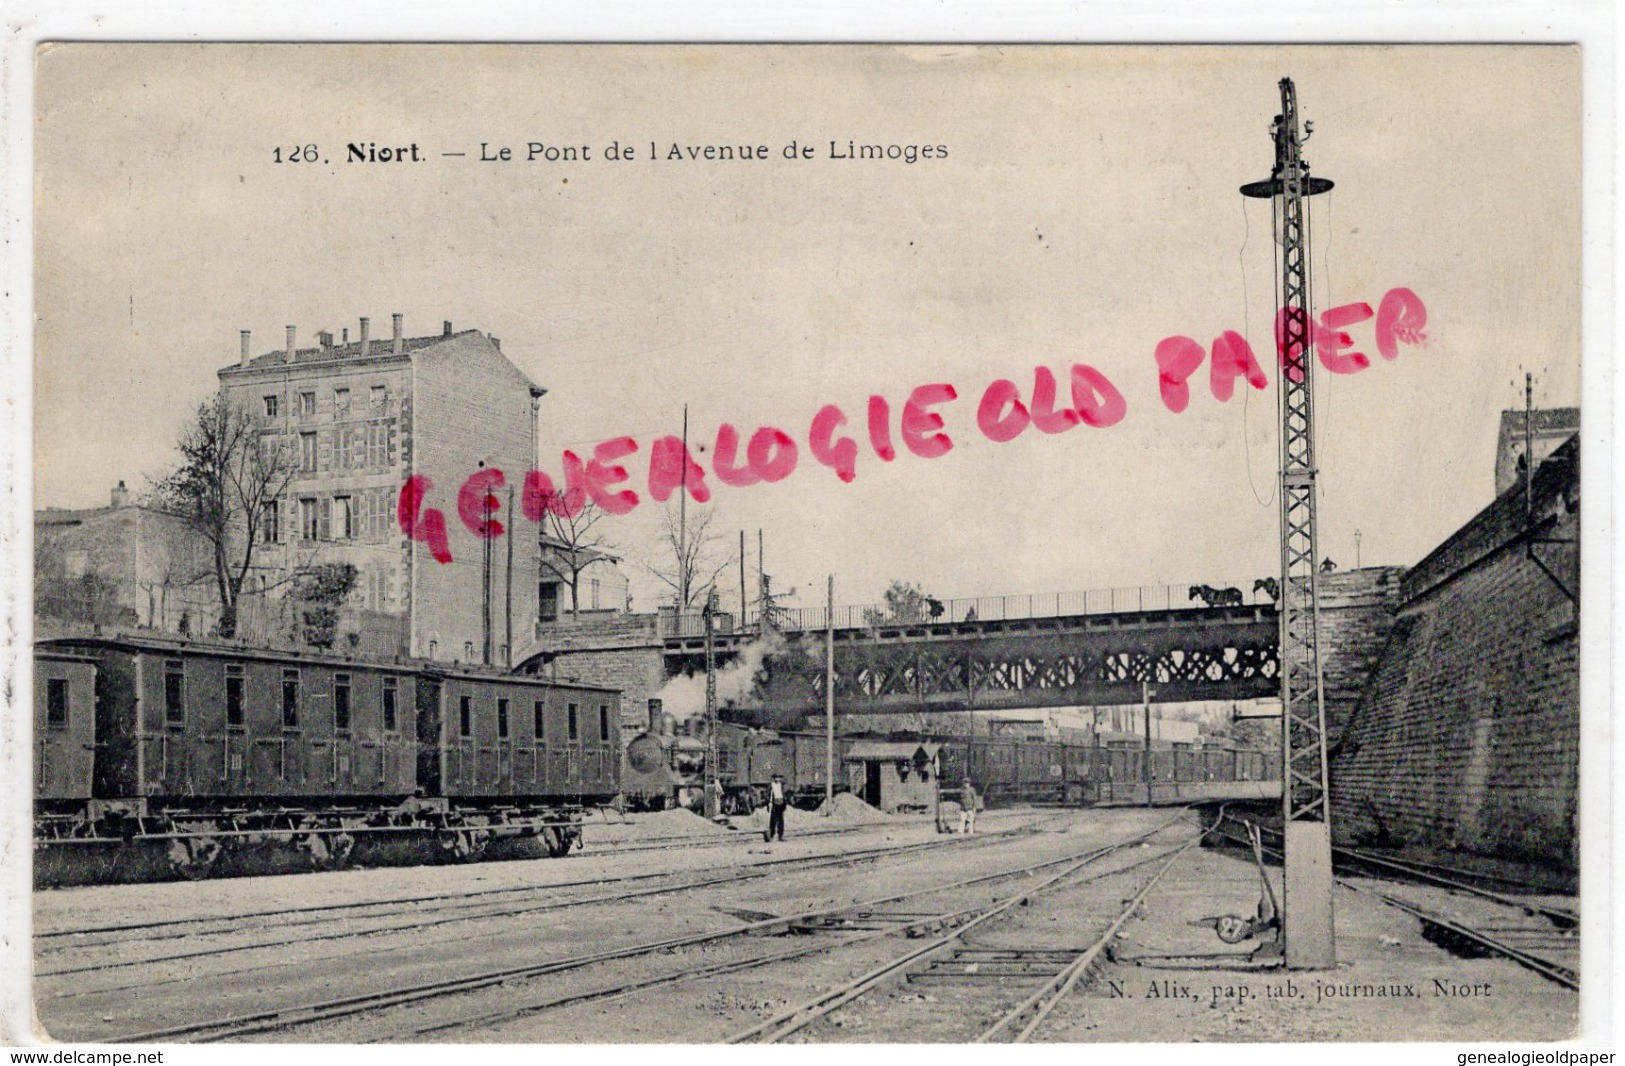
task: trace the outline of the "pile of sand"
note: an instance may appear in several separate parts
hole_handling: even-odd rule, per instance
[[[632,817],[624,833],[608,834],[603,833],[597,834],[600,839],[612,839],[626,841],[722,835],[731,832],[729,828],[707,820],[702,816],[686,809],[679,808],[670,810],[640,814]]]
[[[891,816],[870,805],[852,793],[837,793],[827,805],[821,805],[813,816],[824,818],[829,822],[856,824],[891,821]]]

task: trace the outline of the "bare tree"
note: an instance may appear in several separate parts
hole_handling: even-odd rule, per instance
[[[722,537],[711,528],[715,510],[688,511],[685,528],[680,510],[669,506],[664,510],[660,543],[662,554],[669,553],[669,560],[660,566],[648,566],[649,571],[672,589],[674,602],[679,613],[695,609],[716,579],[733,560],[727,557],[717,561]]]
[[[256,418],[221,391],[199,407],[176,443],[182,458],[177,466],[154,483],[150,498],[151,508],[181,519],[206,540],[211,548],[213,574],[221,606],[219,633],[227,638],[236,635],[239,601],[266,523],[274,520],[268,510],[286,490],[299,469],[290,442],[275,433],[263,432]]]
[[[571,615],[579,613],[579,588],[582,572],[601,561],[618,562],[607,540],[597,528],[606,513],[589,500],[573,509],[563,505],[561,498],[557,506],[553,500],[548,501],[543,517],[540,541],[542,567],[557,577],[569,589]]]

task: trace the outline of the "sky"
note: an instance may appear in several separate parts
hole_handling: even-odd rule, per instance
[[[287,323],[302,341],[403,312],[409,336],[437,333],[443,319],[501,337],[503,352],[548,392],[541,405],[541,468],[559,478],[562,454],[628,435],[640,445],[626,464],[641,506],[604,527],[628,561],[636,607],[652,609],[658,504],[646,498],[649,446],[687,420],[726,552],[761,529],[769,573],[803,605],[820,604],[831,572],[840,603],[874,602],[895,578],[948,598],[1164,584],[1243,584],[1278,570],[1273,256],[1269,206],[1236,191],[1270,172],[1279,78],[1291,75],[1313,132],[1303,154],[1335,190],[1312,201],[1316,311],[1411,290],[1427,309],[1426,342],[1379,358],[1371,320],[1345,327],[1372,365],[1353,376],[1316,372],[1321,553],[1344,565],[1413,564],[1491,500],[1498,412],[1523,405],[1523,374],[1533,373],[1537,407],[1579,403],[1580,107],[1578,50],[1564,47],[843,47],[205,46],[65,44],[41,52],[37,80],[35,505],[100,506],[117,479],[138,488],[170,462],[177,429],[252,329],[257,353],[279,347]],[[1008,378],[1030,402],[1038,366],[1066,383],[1073,364],[1092,366],[1123,395],[1121,422],[992,441],[977,427],[977,406],[990,383]],[[1157,344],[1183,334],[1207,347],[1228,329],[1243,335],[1268,373],[1269,386],[1216,400],[1203,362],[1182,413],[1169,411],[1158,392]],[[798,444],[798,466],[783,480],[740,488],[718,483],[710,454],[720,424],[777,427]],[[936,406],[953,449],[925,459],[905,447],[898,419],[916,386],[947,383],[958,398]],[[849,484],[810,455],[809,424],[825,404],[840,405],[859,452]],[[864,427],[873,395],[887,398],[896,460],[881,462]],[[350,143],[418,147],[422,163],[345,163]],[[667,159],[670,148],[765,145],[766,160]],[[917,160],[843,158],[847,143],[947,148]],[[524,162],[528,143],[588,149],[591,160]],[[324,163],[274,162],[309,144]],[[633,160],[606,160],[611,142],[636,149]]]

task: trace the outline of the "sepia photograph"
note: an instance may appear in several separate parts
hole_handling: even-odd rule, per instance
[[[22,614],[10,628],[9,761],[27,805],[8,815],[21,890],[20,987],[0,1029],[4,1045],[725,1044],[1568,1043],[1582,1037],[1582,989],[1612,988],[1608,896],[1581,898],[1582,869],[1610,861],[1609,780],[1583,780],[1582,671],[1608,673],[1608,499],[1591,515],[1582,581],[1581,446],[1611,447],[1607,394],[1583,388],[1583,274],[1584,51],[1575,44],[471,44],[60,40],[32,50],[32,229],[31,494],[16,499]]]

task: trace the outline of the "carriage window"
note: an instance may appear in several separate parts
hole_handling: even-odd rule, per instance
[[[472,698],[466,695],[460,698],[460,735],[465,737],[472,736]]]
[[[397,732],[397,681],[393,678],[388,678],[383,681],[382,698],[382,709],[383,727],[386,732]]]
[[[297,728],[299,724],[300,684],[300,674],[298,669],[284,669],[282,685],[282,716],[284,728],[290,729]]]
[[[225,668],[225,716],[227,726],[242,726],[244,721],[244,671],[242,665],[228,664]]]
[[[170,724],[182,724],[185,720],[183,663],[176,661],[167,661],[165,667],[165,721]]]
[[[609,709],[608,705],[599,705],[599,733],[600,741],[605,742],[609,741],[610,737],[610,728]]]
[[[545,701],[538,700],[533,703],[534,729],[534,737],[537,742],[543,742],[545,738]]]
[[[350,696],[351,692],[350,683],[350,674],[336,674],[334,692],[334,727],[336,731],[344,732],[350,730]]]
[[[53,729],[67,729],[69,716],[69,679],[53,678],[47,681],[47,726]]]
[[[568,706],[568,731],[567,735],[569,740],[573,741],[578,739],[578,727],[579,705],[571,702]]]
[[[498,698],[497,703],[498,737],[505,739],[509,736],[509,711],[510,701],[505,698]]]

